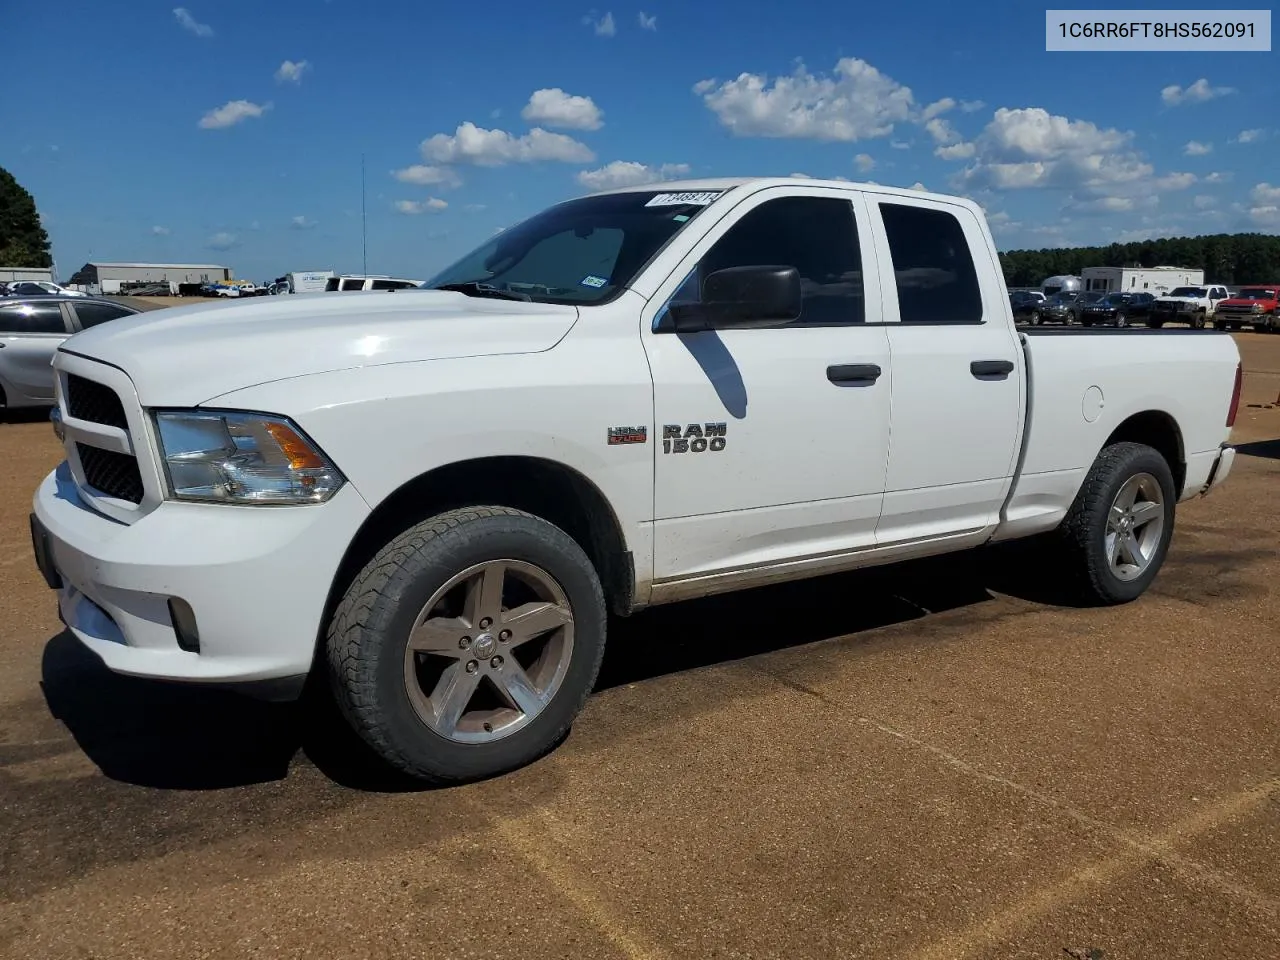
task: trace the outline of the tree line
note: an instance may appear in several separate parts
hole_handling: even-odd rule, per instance
[[[34,199],[6,169],[0,167],[0,265],[7,266],[48,268],[52,263],[49,238],[38,216]]]
[[[1237,284],[1280,282],[1280,236],[1255,233],[1241,233],[1156,239],[1091,247],[1008,251],[999,254],[1007,285],[1011,287],[1038,287],[1046,277],[1058,275],[1080,275],[1083,268],[1091,266],[1136,267],[1173,266],[1204,270],[1206,283]]]

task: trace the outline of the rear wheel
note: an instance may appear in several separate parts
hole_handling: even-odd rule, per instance
[[[412,777],[434,783],[459,783],[495,775],[530,763],[558,744],[583,706],[595,682],[604,650],[606,619],[602,589],[592,563],[574,540],[554,525],[526,513],[502,507],[474,507],[441,514],[411,528],[381,550],[349,587],[330,624],[327,642],[331,683],[340,709],[357,732],[385,761]]]
[[[1125,328],[1129,326],[1129,320],[1127,314],[1123,313],[1118,313],[1116,319],[1116,326],[1119,328]]]
[[[1107,447],[1098,455],[1057,534],[1058,557],[1078,596],[1087,603],[1102,605],[1125,603],[1136,599],[1150,586],[1166,558],[1174,527],[1176,492],[1171,467],[1159,452],[1147,445],[1123,441]]]

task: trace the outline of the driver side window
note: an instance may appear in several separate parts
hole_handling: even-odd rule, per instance
[[[778,265],[795,267],[800,275],[803,310],[793,325],[832,326],[865,323],[865,306],[860,245],[851,201],[827,197],[785,197],[765,202],[745,215],[710,249],[673,295],[672,302],[697,302],[708,274],[728,267]]]

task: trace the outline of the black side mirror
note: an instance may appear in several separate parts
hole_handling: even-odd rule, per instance
[[[675,332],[692,332],[713,329],[742,329],[776,327],[790,323],[799,318],[802,310],[801,278],[796,267],[780,265],[753,265],[725,268],[709,274],[703,282],[701,301],[694,303],[674,303],[668,309],[671,327]]]

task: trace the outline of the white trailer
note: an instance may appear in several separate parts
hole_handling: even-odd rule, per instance
[[[331,269],[326,271],[314,271],[292,272],[286,275],[290,293],[302,293],[325,292],[328,279],[335,275]]]
[[[1200,286],[1204,284],[1204,270],[1172,266],[1138,267],[1112,267],[1100,266],[1084,268],[1082,275],[1085,291],[1117,292],[1148,292],[1158,296],[1178,287],[1187,286]]]

